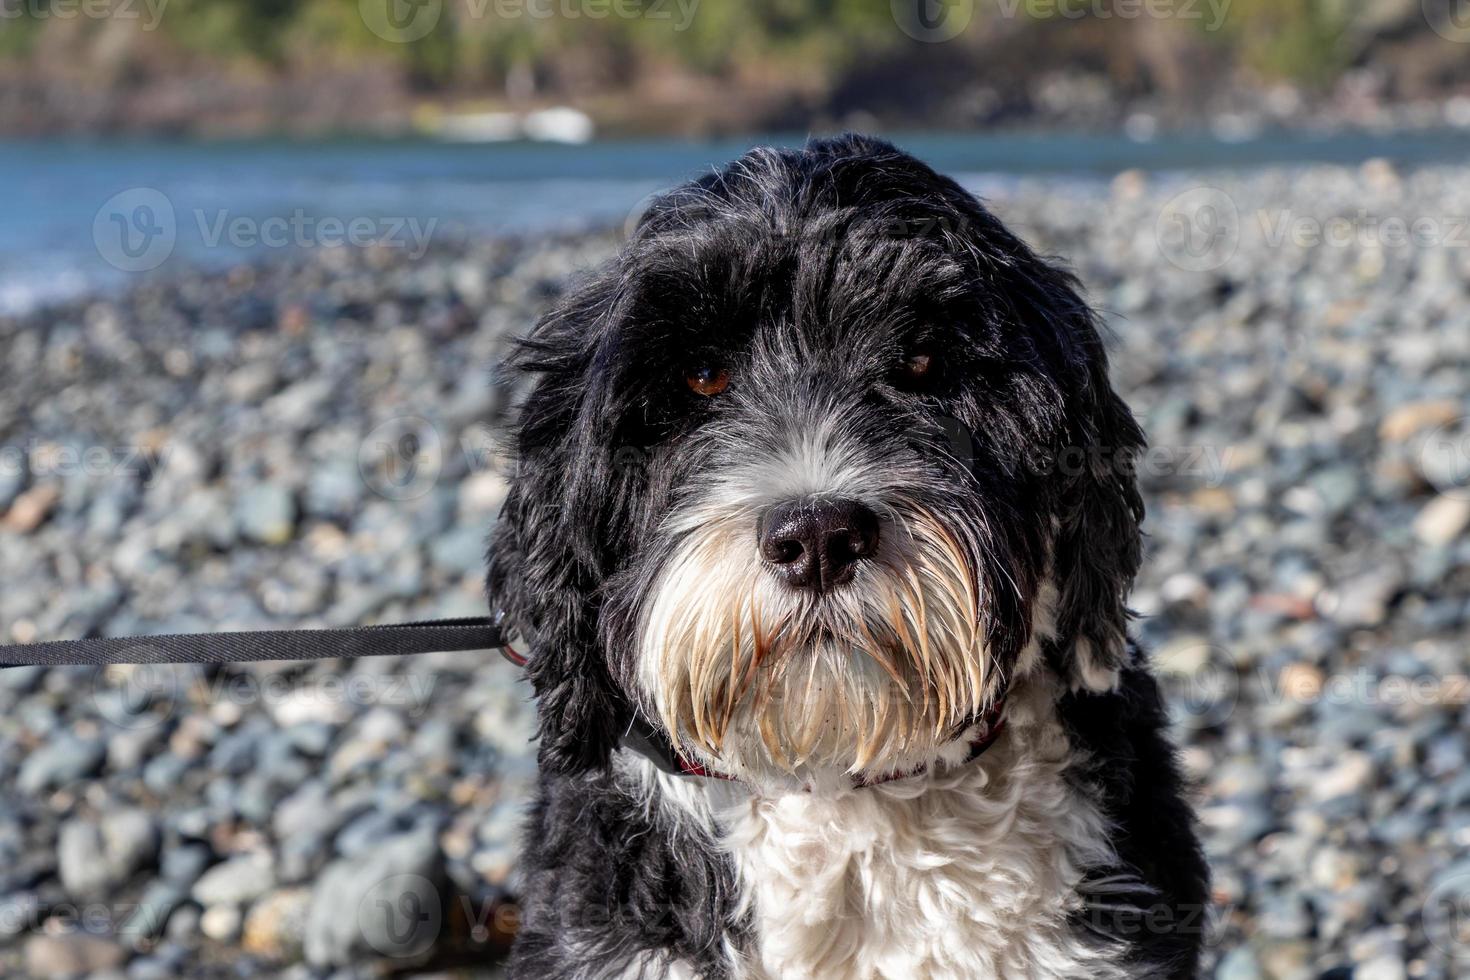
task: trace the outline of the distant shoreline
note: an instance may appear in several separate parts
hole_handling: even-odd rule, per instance
[[[0,316],[21,317],[50,307],[114,296],[179,269],[204,274],[281,262],[314,261],[335,245],[354,250],[366,243],[402,265],[431,245],[536,239],[544,241],[623,233],[652,194],[760,143],[797,144],[800,133],[720,141],[623,140],[573,147],[526,143],[471,146],[419,140],[245,141],[220,142],[127,140],[86,145],[63,139],[0,143],[0,169],[27,176],[28,191],[12,200],[7,222],[0,225]],[[892,134],[896,141],[981,196],[1003,202],[1039,184],[1049,196],[1085,200],[1107,195],[1118,176],[1182,190],[1251,174],[1280,175],[1322,166],[1353,172],[1370,159],[1407,173],[1422,166],[1453,166],[1470,157],[1470,132],[1456,130],[1393,135],[1358,133],[1309,138],[1288,133],[1246,142],[1224,142],[1204,134],[1146,141],[1061,134]],[[137,263],[97,237],[133,229],[140,205],[169,224],[167,250]]]
[[[47,233],[51,249],[34,248],[26,233],[0,230],[0,322],[46,322],[80,314],[92,303],[122,301],[141,289],[173,290],[193,282],[227,281],[230,275],[275,275],[294,266],[333,268],[364,260],[382,269],[441,269],[471,254],[528,248],[589,255],[589,262],[610,253],[654,190],[671,185],[679,178],[635,179],[624,174],[637,160],[614,160],[603,182],[585,181],[547,166],[547,150],[571,163],[610,147],[665,147],[653,141],[626,141],[575,148],[525,145],[535,155],[519,165],[540,170],[541,182],[518,177],[488,182],[478,191],[466,191],[462,176],[447,176],[435,198],[412,180],[374,176],[312,213],[303,212],[290,194],[250,206],[228,198],[207,208],[219,188],[193,186],[198,176],[186,169],[179,183],[114,192],[112,181],[78,195],[74,211]],[[1336,178],[1356,182],[1390,173],[1407,177],[1421,166],[1462,174],[1467,167],[1430,153],[1434,148],[1470,147],[1470,132],[1441,132],[1421,142],[1367,138],[1364,144],[1317,142],[1329,160],[1269,160],[1252,144],[1197,144],[1242,154],[1209,166],[1192,165],[1150,170],[1131,159],[1081,172],[1028,171],[1022,161],[1009,169],[975,169],[962,138],[950,133],[919,149],[919,154],[1003,213],[1035,209],[1038,198],[1050,198],[1055,207],[1091,207],[1091,200],[1127,192],[1159,201],[1237,184],[1279,187],[1275,219],[1241,213],[1248,231],[1264,236],[1304,215],[1325,222],[1336,216],[1305,213],[1293,197]],[[108,227],[104,197],[110,190],[126,204],[138,190],[170,200],[173,207],[173,243],[157,265],[128,269],[93,237]],[[329,144],[128,143],[122,145],[144,154],[121,178],[122,185],[149,173],[147,150],[186,148],[200,155],[197,164],[207,170],[220,152],[246,146],[262,151],[309,154]],[[333,141],[337,152],[371,144],[397,151],[424,148],[473,159],[475,148],[408,141]],[[748,140],[731,145],[686,143],[707,156],[732,157]],[[248,238],[237,240],[226,230],[233,216],[248,217]],[[355,242],[347,232],[352,223],[370,215],[368,239]],[[504,213],[501,198],[480,201],[496,188],[508,200],[519,200],[520,212]],[[274,222],[287,238],[282,244],[262,244]],[[1133,232],[1154,235],[1158,215],[1150,215]],[[1391,143],[1408,162],[1373,155]],[[0,144],[0,166],[10,162],[17,144]],[[316,189],[316,178],[298,177],[308,198]],[[411,198],[424,207],[421,213],[397,212]],[[38,200],[62,201],[59,190],[37,192]],[[341,166],[334,156],[317,162],[328,171]],[[57,147],[60,141],[35,141],[30,148]],[[262,172],[273,182],[281,161]],[[1031,150],[1054,152],[1040,139]],[[464,207],[460,212],[444,212],[451,203]],[[257,192],[244,187],[245,201]]]
[[[301,135],[285,131],[214,135],[147,132],[25,135],[0,133],[0,152],[33,148],[120,150],[216,149],[273,150],[429,149],[447,155],[498,155],[495,178],[509,165],[509,177],[543,178],[558,176],[676,177],[693,166],[713,165],[755,145],[798,146],[809,137],[854,130],[882,137],[915,151],[940,169],[973,172],[1075,174],[1113,174],[1122,169],[1175,170],[1328,163],[1350,164],[1378,156],[1406,165],[1440,162],[1456,163],[1470,157],[1470,118],[1462,123],[1413,124],[1387,128],[1352,124],[1298,128],[1284,126],[1220,125],[1164,130],[1140,134],[1124,128],[1077,129],[1039,124],[953,130],[875,125],[762,130],[709,136],[602,134],[585,143],[511,139],[480,142],[442,139],[417,131],[390,133],[346,129]],[[623,155],[654,149],[668,160],[662,173],[628,169],[627,162],[598,153]],[[515,167],[515,156],[537,155],[533,165]],[[1047,153],[1065,147],[1066,154]]]

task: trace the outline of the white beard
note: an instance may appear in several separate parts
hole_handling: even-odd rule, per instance
[[[751,552],[754,520],[749,507],[712,505],[679,516],[686,529],[656,582],[641,621],[637,679],[647,706],[685,753],[718,770],[745,778],[764,779],[783,774],[809,780],[830,772],[879,776],[920,766],[986,707],[1002,684],[980,632],[979,592],[962,544],[934,517],[912,507],[886,508],[883,542],[847,586],[818,600],[798,594],[773,579]]]
[[[876,786],[825,791],[753,791],[743,784],[666,776],[641,761],[628,761],[665,813],[699,824],[734,860],[742,897],[742,912],[750,917],[755,947],[734,967],[744,980],[981,980],[1078,980],[1128,980],[1145,976],[1122,965],[1122,949],[1079,932],[1068,917],[1083,905],[1077,888],[1088,871],[1114,865],[1106,820],[1091,800],[1068,783],[1063,773],[1075,760],[1052,706],[1054,687],[1048,677],[1033,676],[1008,704],[1006,732],[982,758]]]

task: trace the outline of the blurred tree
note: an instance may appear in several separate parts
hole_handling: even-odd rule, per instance
[[[1239,63],[1268,79],[1285,80],[1316,86],[1325,85],[1337,77],[1350,63],[1353,53],[1344,38],[1357,4],[1350,0],[1232,0],[1219,38],[1236,49]]]
[[[363,2],[408,3],[412,0],[166,0],[159,29],[152,37],[108,38],[108,51],[131,45],[129,82],[140,87],[162,79],[237,74],[264,91],[271,85],[304,93],[315,79],[376,77],[372,91],[405,100],[486,101],[564,100],[617,108],[630,118],[651,89],[725,105],[761,101],[767,110],[861,115],[866,105],[934,112],[973,122],[1036,105],[1036,86],[1051,75],[1082,74],[1109,87],[1101,97],[1205,100],[1223,84],[1291,82],[1310,87],[1328,86],[1353,64],[1371,63],[1377,44],[1397,44],[1394,66],[1425,63],[1413,52],[1443,41],[1424,27],[1417,0],[1172,0],[1161,8],[1175,16],[1152,16],[1135,0],[976,0],[974,18],[959,37],[945,44],[921,44],[899,29],[889,4],[878,0],[445,0],[432,30],[409,44],[376,36],[364,21]],[[86,67],[99,19],[61,18],[42,0],[0,0],[0,71],[21,71],[32,88]],[[264,95],[252,119],[290,109],[294,100]],[[1470,72],[1440,58],[1442,85],[1470,82]],[[50,58],[37,53],[54,34]],[[57,50],[67,50],[69,64],[57,64]],[[340,93],[333,104],[352,104]]]

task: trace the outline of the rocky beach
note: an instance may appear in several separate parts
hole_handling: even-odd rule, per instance
[[[1151,438],[1138,470],[1148,503],[1148,554],[1132,604],[1171,692],[1216,882],[1209,969],[1222,980],[1452,980],[1470,971],[1470,662],[1470,170],[1445,166],[1406,171],[1376,160],[1362,165],[1009,183],[989,203],[1036,246],[1072,265],[1114,332],[1114,379]],[[390,248],[322,247],[215,272],[166,267],[115,292],[0,321],[0,641],[379,622],[481,614],[484,545],[506,489],[499,427],[513,411],[513,390],[493,383],[497,360],[582,268],[612,253],[615,231],[545,237],[436,239],[421,258]],[[534,776],[532,709],[516,669],[491,652],[228,668],[0,670],[0,976],[221,977],[492,976],[514,923],[516,836]]]

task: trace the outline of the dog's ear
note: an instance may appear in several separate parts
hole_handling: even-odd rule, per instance
[[[1107,690],[1114,687],[1127,656],[1128,595],[1140,563],[1143,504],[1136,484],[1135,459],[1144,446],[1143,432],[1110,384],[1103,329],[1074,276],[1037,255],[956,183],[935,178],[961,217],[949,237],[952,251],[969,254],[1000,321],[1025,325],[1024,358],[1039,371],[1026,393],[1032,438],[1041,443],[1017,451],[1029,454],[1040,450],[1048,465],[1036,487],[1038,500],[1050,501],[1050,587],[1042,589],[1045,608],[1033,612],[1039,641],[1053,665],[1073,689]]]
[[[1145,439],[1129,408],[1111,387],[1103,341],[1095,317],[1073,290],[1075,305],[1070,312],[1073,370],[1067,392],[1063,444],[1054,460],[1055,474],[1051,575],[1056,590],[1054,614],[1055,638],[1049,639],[1051,657],[1073,689],[1106,690],[1114,688],[1127,656],[1128,595],[1141,561],[1141,523],[1145,512],[1136,481],[1135,462]],[[1069,288],[1075,286],[1068,276],[1063,278]]]
[[[1053,574],[1058,591],[1056,615],[1057,638],[1073,687],[1104,691],[1114,687],[1127,658],[1128,595],[1140,563],[1143,508],[1133,471],[1134,459],[1144,440],[1125,404],[1106,385],[1105,377],[1092,408],[1096,416],[1078,431],[1082,456],[1075,474],[1064,474],[1052,554]]]
[[[540,765],[548,771],[575,773],[605,766],[629,715],[626,703],[613,681],[598,642],[598,594],[619,532],[609,525],[616,494],[610,444],[598,429],[591,403],[603,390],[588,374],[594,370],[597,317],[614,301],[610,292],[594,281],[563,301],[540,321],[513,359],[512,367],[534,377],[516,424],[514,470],[508,495],[492,538],[486,585],[492,609],[503,610],[509,623],[523,632],[529,647],[527,673],[537,696]]]

